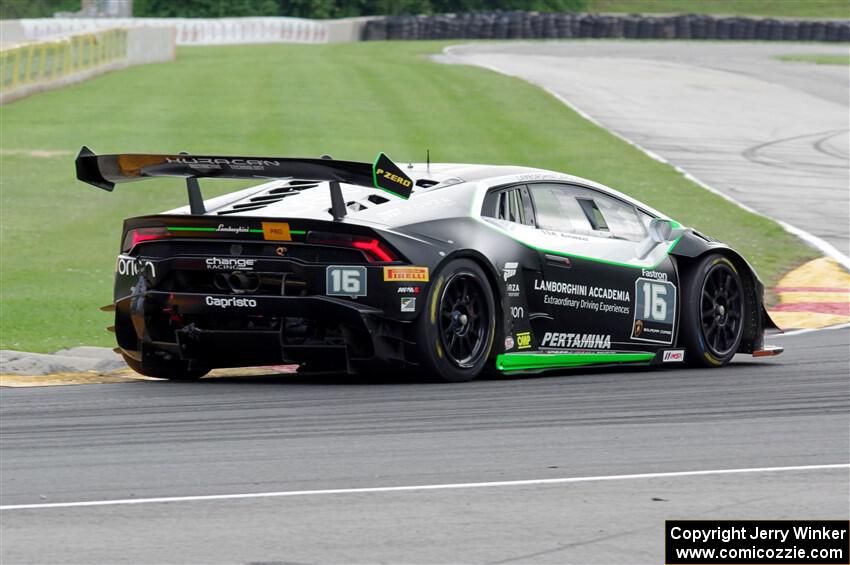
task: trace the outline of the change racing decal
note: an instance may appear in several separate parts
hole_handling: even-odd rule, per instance
[[[237,258],[229,258],[211,257],[205,259],[205,266],[207,270],[233,270],[250,271],[254,269],[255,259]]]
[[[673,340],[675,316],[677,301],[676,288],[674,284],[666,280],[666,274],[653,271],[643,271],[643,274],[653,273],[664,276],[642,277],[638,278],[635,282],[635,307],[631,338],[635,340],[666,344],[671,344]]]

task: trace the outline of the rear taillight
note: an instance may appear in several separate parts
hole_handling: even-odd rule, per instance
[[[369,262],[393,262],[399,259],[391,249],[378,239],[365,236],[355,236],[325,232],[310,231],[306,238],[308,243],[349,247],[363,251],[366,257]]]
[[[126,253],[130,251],[137,245],[144,242],[153,241],[165,238],[169,236],[169,230],[165,227],[148,227],[146,228],[138,228],[132,229],[126,233],[122,246],[122,252]]]

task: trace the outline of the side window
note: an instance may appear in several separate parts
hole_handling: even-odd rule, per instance
[[[534,225],[534,216],[531,202],[526,186],[518,186],[491,192],[486,196],[482,210],[482,216],[525,225]]]
[[[638,241],[646,237],[645,218],[633,205],[592,189],[571,185],[542,183],[529,185],[535,206],[538,226],[548,230]]]

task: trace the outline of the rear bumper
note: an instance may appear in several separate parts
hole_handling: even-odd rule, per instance
[[[285,363],[295,363],[324,370],[332,369],[356,372],[357,363],[373,361],[406,361],[406,322],[385,319],[383,310],[349,300],[320,296],[264,296],[220,294],[179,293],[143,289],[116,302],[116,332],[119,345],[128,355],[148,364],[171,362],[178,359],[189,362],[190,366],[201,368],[248,366]]]

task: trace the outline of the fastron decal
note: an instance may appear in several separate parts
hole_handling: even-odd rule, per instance
[[[603,334],[588,334],[568,333],[546,332],[539,347],[579,349],[611,349],[611,336]]]

